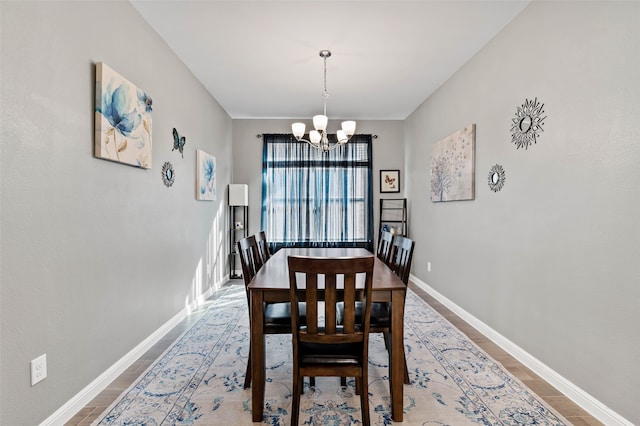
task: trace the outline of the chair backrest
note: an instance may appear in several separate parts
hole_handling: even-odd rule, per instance
[[[389,266],[404,283],[408,284],[411,267],[413,253],[416,242],[406,237],[396,235],[393,240],[389,264]]]
[[[391,251],[391,247],[393,238],[393,234],[388,231],[381,231],[378,243],[377,252],[377,257],[384,262],[388,264],[389,258]]]
[[[261,257],[263,263],[265,263],[271,256],[266,235],[264,231],[260,231],[256,236],[256,240],[258,247],[259,253]]]
[[[375,258],[371,256],[344,258],[318,258],[303,256],[288,256],[293,341],[295,354],[298,342],[334,344],[360,342],[365,344],[364,350],[366,355],[370,321],[370,314],[373,270]],[[306,319],[304,323],[300,322],[298,302],[306,302]],[[344,311],[341,322],[337,316],[337,301],[344,301]],[[364,315],[356,316],[356,300],[363,303]],[[356,289],[357,274],[362,274],[364,287]],[[304,300],[300,299],[304,294]]]
[[[258,251],[258,246],[255,237],[253,235],[242,239],[237,242],[237,247],[240,258],[245,286],[246,287],[262,266],[262,261]]]

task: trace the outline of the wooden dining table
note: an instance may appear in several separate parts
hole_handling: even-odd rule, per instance
[[[262,422],[265,398],[265,336],[263,332],[264,326],[264,302],[280,302],[289,301],[289,282],[287,256],[295,255],[332,258],[362,256],[374,256],[370,251],[360,248],[283,248],[274,254],[263,266],[249,284],[251,311],[251,333],[252,417],[253,422]],[[391,303],[391,344],[389,349],[391,361],[390,372],[390,390],[392,419],[397,422],[403,421],[403,396],[404,362],[403,342],[405,285],[386,264],[376,257],[374,267],[372,301]]]

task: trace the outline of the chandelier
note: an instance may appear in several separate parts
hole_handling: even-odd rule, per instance
[[[305,123],[297,122],[292,124],[292,132],[295,138],[300,142],[306,142],[315,148],[321,149],[325,152],[331,151],[339,146],[345,145],[355,132],[356,121],[342,121],[342,129],[336,132],[337,142],[329,142],[326,129],[328,123],[328,119],[326,111],[326,106],[328,95],[326,81],[326,64],[327,58],[331,56],[331,51],[327,50],[321,50],[318,55],[324,59],[324,72],[323,101],[323,114],[313,116],[313,125],[315,129],[309,132],[309,140],[303,138],[305,133]]]

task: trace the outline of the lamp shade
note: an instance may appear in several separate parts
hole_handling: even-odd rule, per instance
[[[342,129],[346,135],[346,136],[350,138],[355,133],[356,123],[357,122],[353,121],[349,120],[350,121],[343,121],[342,124]]]
[[[320,133],[316,130],[311,130],[309,133],[309,137],[311,142],[315,144],[318,144],[320,141],[322,137]]]
[[[303,123],[297,122],[292,124],[292,131],[294,135],[298,140],[302,138],[304,136],[305,130],[305,124]]]
[[[326,130],[328,122],[328,117],[324,115],[316,115],[314,116],[313,117],[313,123],[315,130],[324,132]]]
[[[229,184],[229,206],[248,206],[248,184]]]

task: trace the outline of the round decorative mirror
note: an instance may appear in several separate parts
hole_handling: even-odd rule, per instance
[[[175,174],[172,164],[169,162],[165,162],[162,168],[162,176],[163,182],[167,187],[171,187],[174,182]]]
[[[491,169],[489,173],[488,179],[488,183],[491,190],[495,192],[501,190],[504,184],[506,178],[505,176],[505,172],[501,165],[495,164]]]
[[[512,136],[512,141],[516,146],[517,150],[522,147],[526,149],[531,145],[536,143],[538,137],[543,130],[544,121],[547,116],[543,116],[544,112],[544,104],[540,104],[536,98],[531,101],[525,98],[525,103],[518,107],[516,115],[512,120],[511,132]]]

